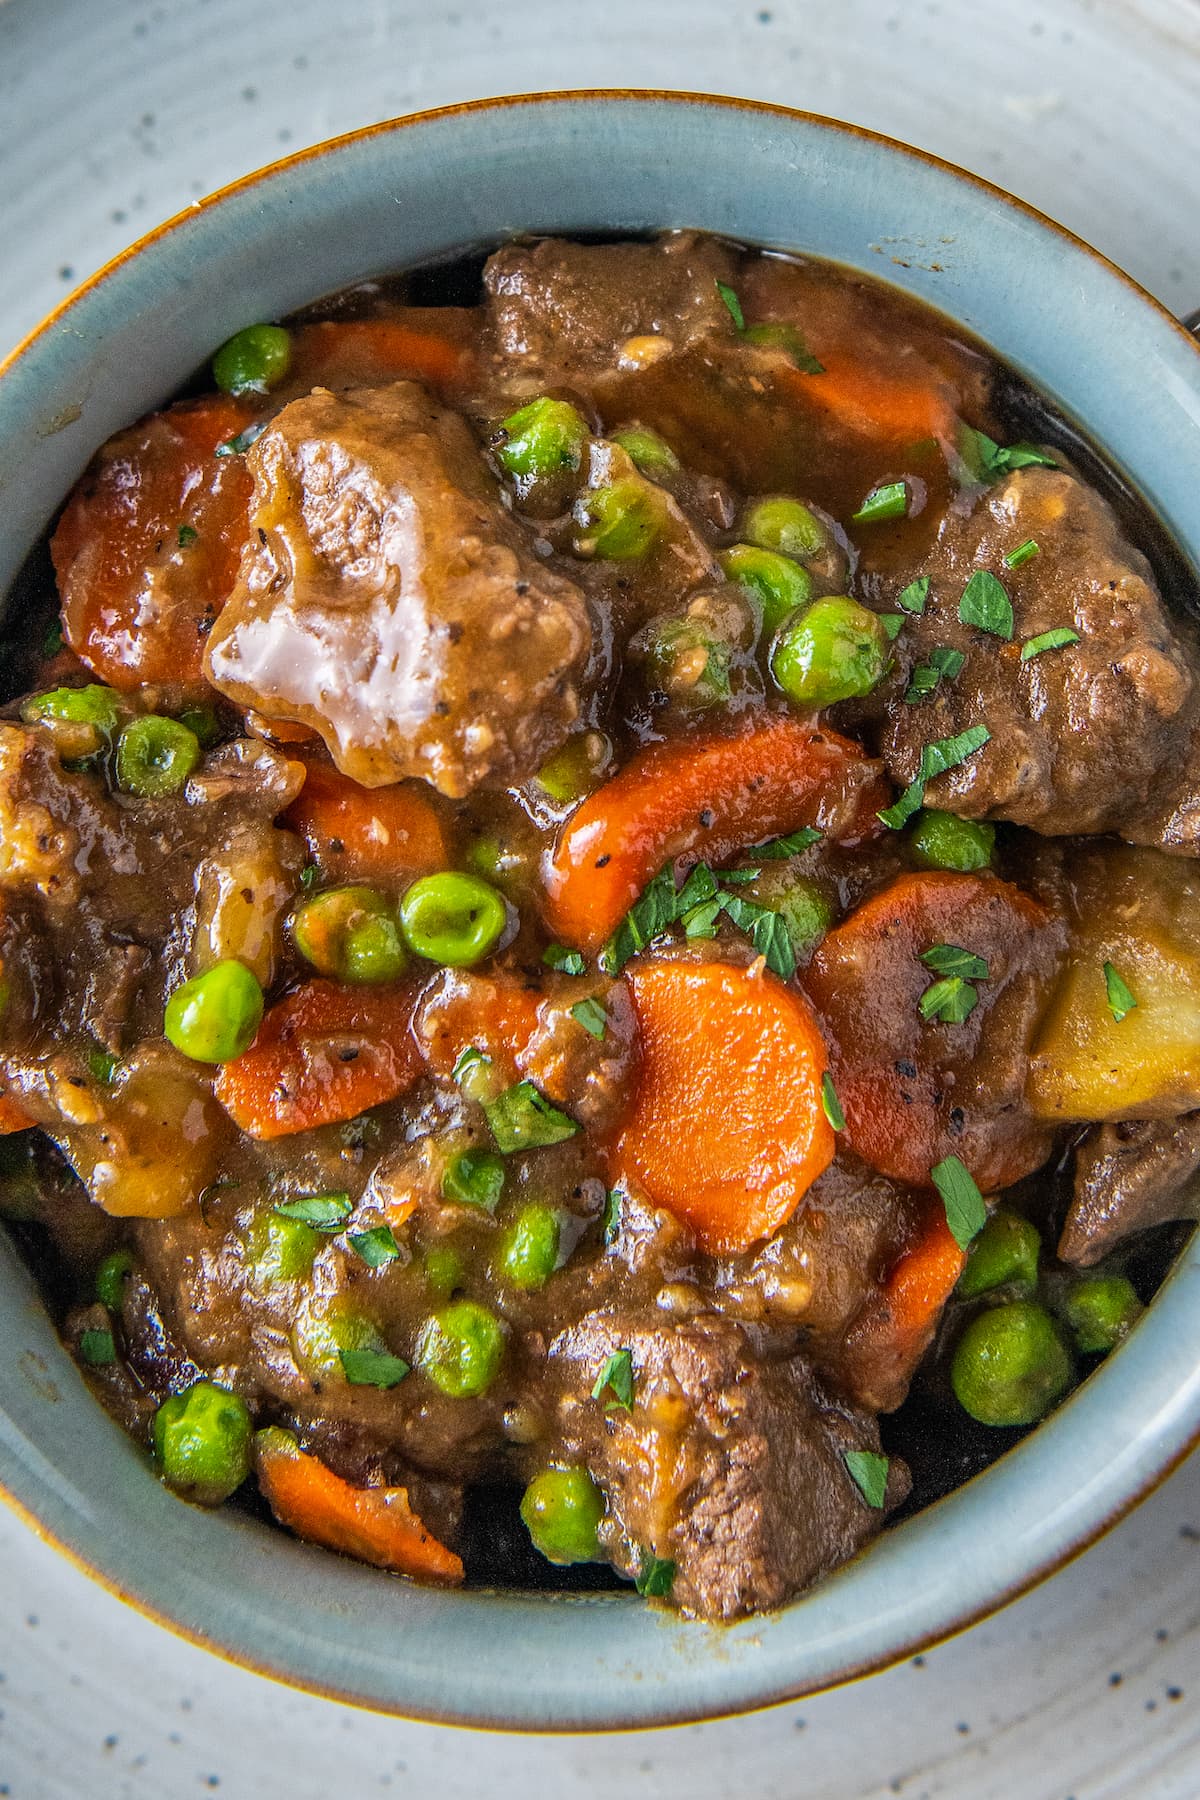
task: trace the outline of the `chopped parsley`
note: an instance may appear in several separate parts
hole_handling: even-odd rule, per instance
[[[316,863],[308,863],[300,872],[299,880],[302,888],[309,891],[320,880],[320,871]]]
[[[907,511],[908,501],[907,487],[902,480],[876,487],[868,493],[858,510],[851,515],[851,523],[865,523],[892,519],[904,516]]]
[[[931,1178],[942,1199],[948,1228],[961,1249],[966,1250],[987,1221],[987,1210],[978,1186],[961,1160],[955,1155],[949,1155],[931,1169]]]
[[[1012,639],[1014,624],[1011,601],[1001,582],[990,570],[977,570],[970,576],[959,602],[958,616],[962,623],[983,630],[1007,641]]]
[[[1034,539],[1027,539],[1010,551],[1003,554],[1002,561],[1007,569],[1015,569],[1037,556],[1040,552],[1040,547]]]
[[[738,296],[733,288],[717,279],[715,285],[718,294],[730,316],[738,333],[744,333],[746,329],[744,314]]]
[[[79,1341],[79,1352],[84,1363],[90,1367],[106,1367],[116,1363],[116,1352],[113,1334],[110,1329],[86,1329],[81,1333]]]
[[[276,1215],[303,1223],[316,1230],[332,1233],[340,1231],[347,1221],[352,1209],[349,1193],[341,1192],[300,1198],[278,1204],[273,1209]]]
[[[722,909],[722,897],[718,896],[712,899],[701,902],[684,913],[681,920],[687,940],[710,939],[716,936],[716,921]]]
[[[603,1005],[593,997],[589,997],[570,1007],[571,1016],[589,1035],[598,1040],[603,1040],[607,1027],[607,1014]]]
[[[922,1018],[927,1022],[936,1021],[955,1024],[964,1022],[976,1006],[978,999],[977,991],[973,985],[958,975],[943,977],[931,984],[920,997],[918,1008]]]
[[[1120,1023],[1137,1005],[1137,1000],[1111,962],[1106,961],[1103,966],[1106,985],[1107,1002],[1114,1021]]]
[[[389,1389],[399,1384],[410,1372],[410,1366],[404,1359],[385,1351],[370,1349],[344,1349],[339,1351],[339,1359],[347,1382],[353,1385],[372,1386],[381,1389]]]
[[[179,548],[185,548],[195,543],[199,535],[196,529],[187,523],[178,526],[177,543]]]
[[[391,1228],[386,1225],[380,1225],[363,1232],[348,1234],[348,1242],[359,1257],[369,1268],[374,1269],[386,1266],[400,1257],[400,1250]]]
[[[1080,641],[1080,635],[1071,627],[1058,627],[1037,635],[1025,641],[1022,646],[1020,661],[1025,662],[1047,651],[1064,647]]]
[[[52,658],[62,651],[64,644],[64,639],[61,623],[56,620],[48,628],[42,644],[42,656],[47,659]]]
[[[479,1208],[490,1214],[494,1213],[502,1195],[506,1179],[506,1171],[501,1157],[490,1151],[464,1150],[453,1157],[443,1170],[441,1186],[443,1196],[454,1202]]]
[[[904,697],[906,704],[917,704],[935,690],[942,679],[954,680],[963,668],[966,658],[962,652],[947,646],[938,646],[931,652],[927,661],[914,668],[909,686]]]
[[[551,944],[543,953],[542,961],[546,966],[563,973],[574,976],[583,975],[586,971],[586,962],[581,953],[558,944]]]
[[[607,1191],[602,1216],[602,1226],[603,1240],[606,1247],[610,1247],[619,1235],[621,1220],[622,1193],[616,1188]]]
[[[804,827],[790,834],[750,847],[747,854],[758,860],[785,860],[805,850],[822,838],[823,833],[816,827]]]
[[[919,576],[907,584],[896,597],[896,604],[903,612],[916,615],[922,614],[925,610],[931,586],[931,578],[927,576]]]
[[[86,1060],[89,1072],[94,1080],[105,1086],[111,1085],[118,1065],[118,1058],[102,1047],[96,1046],[88,1052]]]
[[[961,947],[944,943],[933,946],[920,954],[920,960],[929,968],[942,975],[956,976],[969,980],[980,980],[988,978],[989,968],[985,959]]]
[[[676,1574],[676,1563],[672,1560],[659,1558],[648,1551],[642,1550],[639,1570],[633,1579],[637,1592],[646,1598],[665,1598],[671,1593]]]
[[[250,425],[230,439],[218,445],[214,453],[217,459],[242,454],[252,446],[266,429],[266,422],[259,422]]]
[[[747,934],[772,971],[787,980],[796,971],[795,952],[782,914],[728,889],[754,879],[761,871],[757,866],[715,874],[704,862],[694,866],[677,892],[669,865],[657,874],[600,953],[599,963],[604,972],[615,975],[633,955],[678,923],[690,940],[715,936],[717,917],[723,911],[733,925]],[[808,847],[823,835],[813,828],[803,828],[789,835],[755,847],[748,853],[762,860],[784,859]]]
[[[906,620],[906,615],[902,613],[881,613],[876,615],[890,641],[895,641]]]
[[[1003,448],[985,433],[964,425],[959,434],[959,455],[969,477],[975,480],[990,483],[1015,470],[1033,466],[1055,468],[1059,465],[1047,454],[1028,442],[1022,442]]]
[[[746,342],[757,348],[777,351],[787,357],[796,369],[806,374],[819,374],[825,372],[825,367],[811,351],[802,335],[793,324],[785,322],[771,321],[744,328],[742,334]]]
[[[599,965],[605,973],[615,976],[630,958],[667,930],[680,916],[680,895],[676,890],[672,869],[668,866],[661,870],[651,881],[617,928],[600,953]],[[692,905],[703,896],[697,894],[686,905]]]
[[[599,1401],[608,1390],[614,1397],[606,1404],[606,1411],[618,1410],[633,1411],[634,1380],[631,1351],[627,1348],[622,1348],[610,1354],[599,1374],[593,1387],[591,1397]]]
[[[900,829],[922,805],[927,781],[960,765],[990,741],[991,734],[986,726],[977,725],[952,736],[927,743],[922,750],[918,774],[892,806],[877,814],[883,823],[893,829]]]
[[[822,1077],[821,1090],[822,1107],[827,1121],[835,1132],[842,1132],[845,1128],[845,1115],[835,1088],[832,1076],[829,1071],[825,1071]]]
[[[725,894],[721,901],[722,908],[733,924],[747,933],[759,953],[772,971],[786,980],[795,973],[796,964],[794,948],[784,920],[780,913],[737,895]]]
[[[879,1452],[859,1450],[843,1451],[843,1459],[847,1470],[868,1506],[876,1510],[882,1510],[885,1500],[890,1461],[887,1455]]]
[[[505,1090],[495,1100],[484,1102],[484,1110],[498,1148],[505,1154],[553,1145],[575,1136],[581,1129],[578,1123],[548,1101],[529,1080],[524,1080]]]

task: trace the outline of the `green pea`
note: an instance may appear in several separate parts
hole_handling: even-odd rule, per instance
[[[520,1505],[521,1516],[536,1549],[550,1562],[560,1565],[602,1560],[597,1531],[604,1515],[605,1505],[601,1491],[586,1469],[579,1465],[547,1468],[534,1477],[527,1487]]]
[[[122,1248],[114,1251],[105,1256],[97,1267],[94,1283],[96,1297],[110,1312],[119,1313],[123,1304],[125,1287],[134,1267],[134,1259],[130,1250]]]
[[[193,1060],[208,1063],[222,1063],[236,1058],[252,1043],[263,1014],[263,992],[256,978],[245,965],[235,960],[224,960],[183,984],[168,1000],[164,1020],[164,1034],[177,1049]]]
[[[1131,1282],[1123,1276],[1094,1274],[1075,1277],[1064,1284],[1056,1299],[1057,1310],[1070,1331],[1079,1350],[1087,1354],[1107,1353],[1117,1346],[1128,1334],[1144,1309]]]
[[[478,1397],[485,1393],[497,1376],[504,1353],[505,1339],[504,1328],[495,1314],[475,1301],[464,1299],[449,1303],[430,1318],[421,1331],[416,1350],[416,1363],[440,1391],[452,1398]]]
[[[180,791],[201,759],[201,749],[197,735],[179,721],[155,715],[144,715],[130,721],[119,736],[116,755],[116,781],[121,791],[140,797],[160,797]]]
[[[795,704],[807,708],[825,707],[840,701],[869,694],[882,678],[890,659],[890,642],[877,616],[848,597],[839,595],[818,599],[782,628],[772,656],[772,671],[780,688]]]
[[[789,615],[813,599],[814,583],[808,571],[789,557],[749,544],[737,544],[721,553],[718,559],[725,576],[760,604],[764,632],[772,637]]]
[[[647,555],[662,535],[666,521],[664,496],[640,477],[621,478],[611,485],[591,489],[581,496],[574,509],[576,524],[576,548],[583,554],[611,560],[637,560]]]
[[[292,346],[290,334],[285,328],[269,324],[255,324],[241,330],[223,344],[213,357],[212,370],[217,387],[235,396],[250,393],[266,393],[284,380],[291,366]]]
[[[303,1221],[286,1217],[272,1210],[256,1214],[249,1229],[247,1241],[247,1258],[257,1286],[264,1288],[295,1280],[307,1281],[311,1277],[315,1258],[324,1241],[321,1234]]]
[[[436,963],[451,967],[470,966],[485,958],[495,947],[507,927],[507,910],[503,897],[483,880],[468,874],[445,872],[422,877],[406,891],[400,909],[400,920],[405,942],[413,953]]]
[[[587,424],[576,408],[567,402],[543,396],[529,403],[503,420],[499,428],[504,440],[495,445],[495,458],[508,473],[531,482],[548,480],[565,472],[579,469],[589,434]]]
[[[361,1313],[348,1309],[344,1301],[335,1300],[332,1304],[303,1306],[295,1310],[292,1325],[292,1340],[297,1361],[307,1375],[318,1380],[336,1379],[344,1376],[343,1353],[362,1352],[387,1355],[387,1346],[373,1320]]]
[[[675,618],[658,623],[646,636],[647,660],[651,681],[675,700],[694,707],[703,707],[728,701],[732,691],[730,676],[732,649],[729,643],[715,636],[699,620]]]
[[[750,897],[778,912],[782,917],[797,957],[805,957],[811,953],[833,923],[834,905],[828,894],[817,882],[794,873],[784,865],[768,865],[742,890]]]
[[[97,684],[78,688],[63,687],[27,698],[20,707],[20,718],[25,724],[46,726],[52,733],[59,755],[68,760],[82,760],[96,753],[112,740],[120,725],[121,707],[119,696],[111,689]]]
[[[561,805],[571,804],[580,800],[595,788],[613,757],[612,741],[602,732],[590,730],[575,734],[541,766],[535,778],[538,784],[552,800]]]
[[[655,481],[661,481],[677,473],[680,468],[679,459],[664,438],[648,427],[633,425],[613,433],[612,441],[625,451],[640,473]]]
[[[153,1440],[156,1459],[165,1481],[182,1495],[205,1505],[218,1505],[237,1489],[249,1474],[253,1428],[249,1410],[240,1396],[203,1379],[165,1401],[158,1409],[153,1420]]]
[[[214,708],[207,705],[188,708],[178,714],[179,722],[195,735],[202,748],[209,748],[221,735],[221,723]]]
[[[443,1196],[452,1201],[477,1208],[493,1215],[501,1198],[506,1178],[504,1159],[493,1151],[469,1151],[460,1152],[448,1163],[443,1173],[441,1187]]]
[[[435,1300],[445,1301],[462,1284],[465,1274],[465,1267],[462,1257],[453,1247],[445,1245],[432,1245],[424,1252],[423,1269],[426,1287]]]
[[[1010,1287],[1031,1295],[1037,1284],[1041,1239],[1036,1227],[1020,1215],[1005,1208],[997,1208],[971,1243],[967,1263],[958,1281],[956,1292],[960,1299],[970,1299],[1002,1287]]]
[[[994,859],[995,827],[988,823],[962,819],[953,814],[933,809],[925,809],[919,813],[910,832],[909,843],[915,860],[922,867],[968,872],[989,867]]]
[[[319,972],[351,985],[394,981],[404,972],[408,960],[393,899],[370,886],[352,885],[325,890],[302,903],[293,917],[291,931],[298,950]]]
[[[510,1284],[524,1291],[534,1291],[544,1286],[557,1265],[561,1230],[559,1215],[554,1209],[538,1203],[529,1203],[522,1208],[504,1234],[497,1259],[499,1272]]]
[[[829,539],[827,529],[811,511],[797,500],[784,496],[772,496],[755,501],[747,508],[742,521],[742,533],[750,544],[803,561],[816,556],[827,548]]]
[[[1021,1426],[1041,1420],[1072,1384],[1074,1372],[1071,1356],[1050,1314],[1034,1301],[1015,1300],[984,1311],[970,1322],[957,1343],[951,1363],[951,1382],[958,1401],[973,1418],[988,1426]]]

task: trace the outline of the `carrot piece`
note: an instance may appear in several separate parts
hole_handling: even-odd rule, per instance
[[[10,1135],[29,1128],[35,1123],[12,1096],[0,1093],[0,1136]]]
[[[459,309],[413,309],[411,320],[384,317],[350,321],[327,321],[300,327],[293,336],[294,363],[308,381],[324,385],[357,385],[404,377],[416,378],[444,388],[462,379],[471,362]]]
[[[913,1374],[933,1338],[944,1307],[950,1297],[966,1263],[966,1254],[951,1234],[941,1202],[930,1205],[916,1240],[900,1253],[881,1288],[852,1325],[845,1344],[846,1368],[853,1393],[876,1410],[890,1411],[902,1403]]]
[[[260,1433],[256,1441],[255,1467],[259,1486],[277,1519],[302,1539],[345,1554],[372,1565],[428,1581],[457,1585],[465,1578],[462,1560],[429,1532],[410,1505],[405,1487],[353,1487],[314,1456],[300,1450],[289,1433],[273,1428]]]
[[[215,457],[217,447],[243,430],[256,416],[248,405],[220,394],[156,413],[106,444],[71,496],[50,545],[62,602],[64,633],[71,648],[98,675],[116,688],[129,689],[146,682],[200,682],[206,632],[233,588],[247,529],[252,480],[241,455]]]
[[[517,979],[476,975],[462,971],[449,971],[421,1007],[415,1025],[416,1036],[430,1067],[439,1075],[450,1076],[461,1054],[469,1047],[475,1047],[493,1063],[498,1079],[507,1085],[516,1079],[539,1031],[539,992]]]
[[[822,349],[823,374],[807,374],[784,364],[776,374],[785,389],[807,405],[819,409],[844,428],[858,435],[885,439],[897,445],[914,444],[929,437],[945,439],[952,435],[955,415],[949,392],[930,377],[928,381],[907,380],[864,362],[860,354]]]
[[[714,1254],[739,1252],[779,1229],[834,1156],[834,1137],[822,1107],[821,1085],[828,1058],[821,1032],[805,1000],[755,963],[750,970],[721,962],[662,959],[632,964],[627,974],[641,1035],[642,1073],[614,1152],[615,1174],[643,1189],[655,1204],[686,1220],[702,1249]]]
[[[1026,1110],[1024,1091],[1030,1044],[1060,957],[1062,928],[1042,906],[1018,888],[986,873],[927,872],[900,875],[875,894],[825,937],[799,980],[827,1024],[836,1089],[846,1117],[846,1137],[855,1151],[876,1169],[905,1183],[927,1187],[932,1167],[950,1154],[958,1155],[984,1191],[1007,1185],[1038,1168],[1050,1150],[1050,1132]],[[984,960],[988,974],[972,982],[977,1002],[962,1023],[923,1019],[919,1002],[939,975],[920,960],[923,953],[938,945],[963,949]]]
[[[569,819],[546,870],[547,914],[552,932],[567,943],[592,952],[604,942],[657,871],[670,860],[722,862],[741,847],[812,824],[840,842],[853,844],[871,837],[880,829],[875,815],[890,794],[878,765],[850,740],[796,718],[778,716],[735,736],[654,744],[633,757],[615,777],[586,798]]]
[[[238,1058],[221,1066],[215,1085],[215,1095],[242,1131],[259,1140],[273,1139],[349,1119],[404,1092],[419,1075],[423,1063],[410,1032],[412,1004],[410,992],[393,988],[351,989],[316,979],[278,1002],[265,1016],[253,1044]]]
[[[323,762],[308,759],[304,787],[284,816],[285,822],[305,839],[312,857],[329,881],[373,879],[396,882],[447,867],[448,853],[441,821],[415,780],[368,790]]]

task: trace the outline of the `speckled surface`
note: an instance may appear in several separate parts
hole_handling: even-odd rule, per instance
[[[1012,3],[987,14],[965,1],[896,6],[858,0],[832,6],[610,5],[606,15],[538,4],[433,11],[359,0],[247,7],[222,0],[165,6],[0,0],[0,181],[7,232],[0,267],[0,345],[6,346],[94,264],[189,198],[293,146],[416,105],[522,88],[609,83],[710,87],[820,108],[905,136],[1003,181],[1096,241],[1180,310],[1200,300],[1200,243],[1193,196],[1200,124],[1200,10],[1189,0]],[[863,1796],[1194,1796],[1200,1792],[1200,1466],[1194,1461],[1105,1543],[1006,1614],[924,1659],[854,1688],[750,1720],[646,1737],[520,1743],[371,1718],[280,1690],[174,1641],[92,1587],[9,1518],[0,1519],[0,1792],[18,1796],[191,1794],[319,1796],[417,1788],[505,1795],[540,1779],[567,1796],[619,1789],[636,1794]]]

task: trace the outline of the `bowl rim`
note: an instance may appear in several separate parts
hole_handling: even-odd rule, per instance
[[[992,1615],[1071,1562],[1158,1487],[1200,1442],[1200,1369],[1187,1423],[1172,1422],[1169,1446],[1161,1442],[1141,1475],[1113,1504],[1082,1511],[1072,1537],[1027,1562],[1016,1579],[992,1584],[985,1596],[895,1639],[887,1646],[816,1675],[766,1684],[733,1702],[676,1703],[667,1688],[648,1705],[610,1706],[597,1717],[530,1722],[527,1709],[502,1712],[407,1700],[405,1696],[361,1691],[313,1673],[281,1665],[219,1631],[210,1632],[171,1613],[133,1578],[122,1579],[71,1537],[69,1508],[55,1504],[48,1482],[26,1469],[23,1495],[0,1474],[0,1495],[33,1532],[109,1592],[181,1638],[262,1676],[350,1705],[403,1717],[477,1728],[545,1732],[610,1731],[664,1727],[699,1720],[737,1716],[876,1674]],[[48,335],[70,319],[71,312],[149,250],[241,195],[340,151],[448,120],[532,107],[544,112],[587,104],[609,107],[659,105],[680,111],[697,107],[761,117],[876,146],[891,158],[922,164],[1027,219],[1043,233],[1089,258],[1200,356],[1200,343],[1160,300],[1093,246],[1028,203],[981,176],[885,134],[826,115],[742,97],[669,89],[582,88],[495,96],[428,109],[372,124],[297,150],[224,185],[171,216],[104,263],[37,324],[0,361],[0,384]],[[961,1488],[919,1515],[926,1518],[951,1503]],[[749,1623],[765,1630],[783,1615],[776,1613]],[[51,1526],[45,1514],[57,1510],[67,1522]],[[5,1451],[4,1414],[0,1409],[0,1455]],[[684,1623],[677,1629],[704,1634],[705,1627]],[[1020,1446],[1001,1462],[1022,1459]]]

